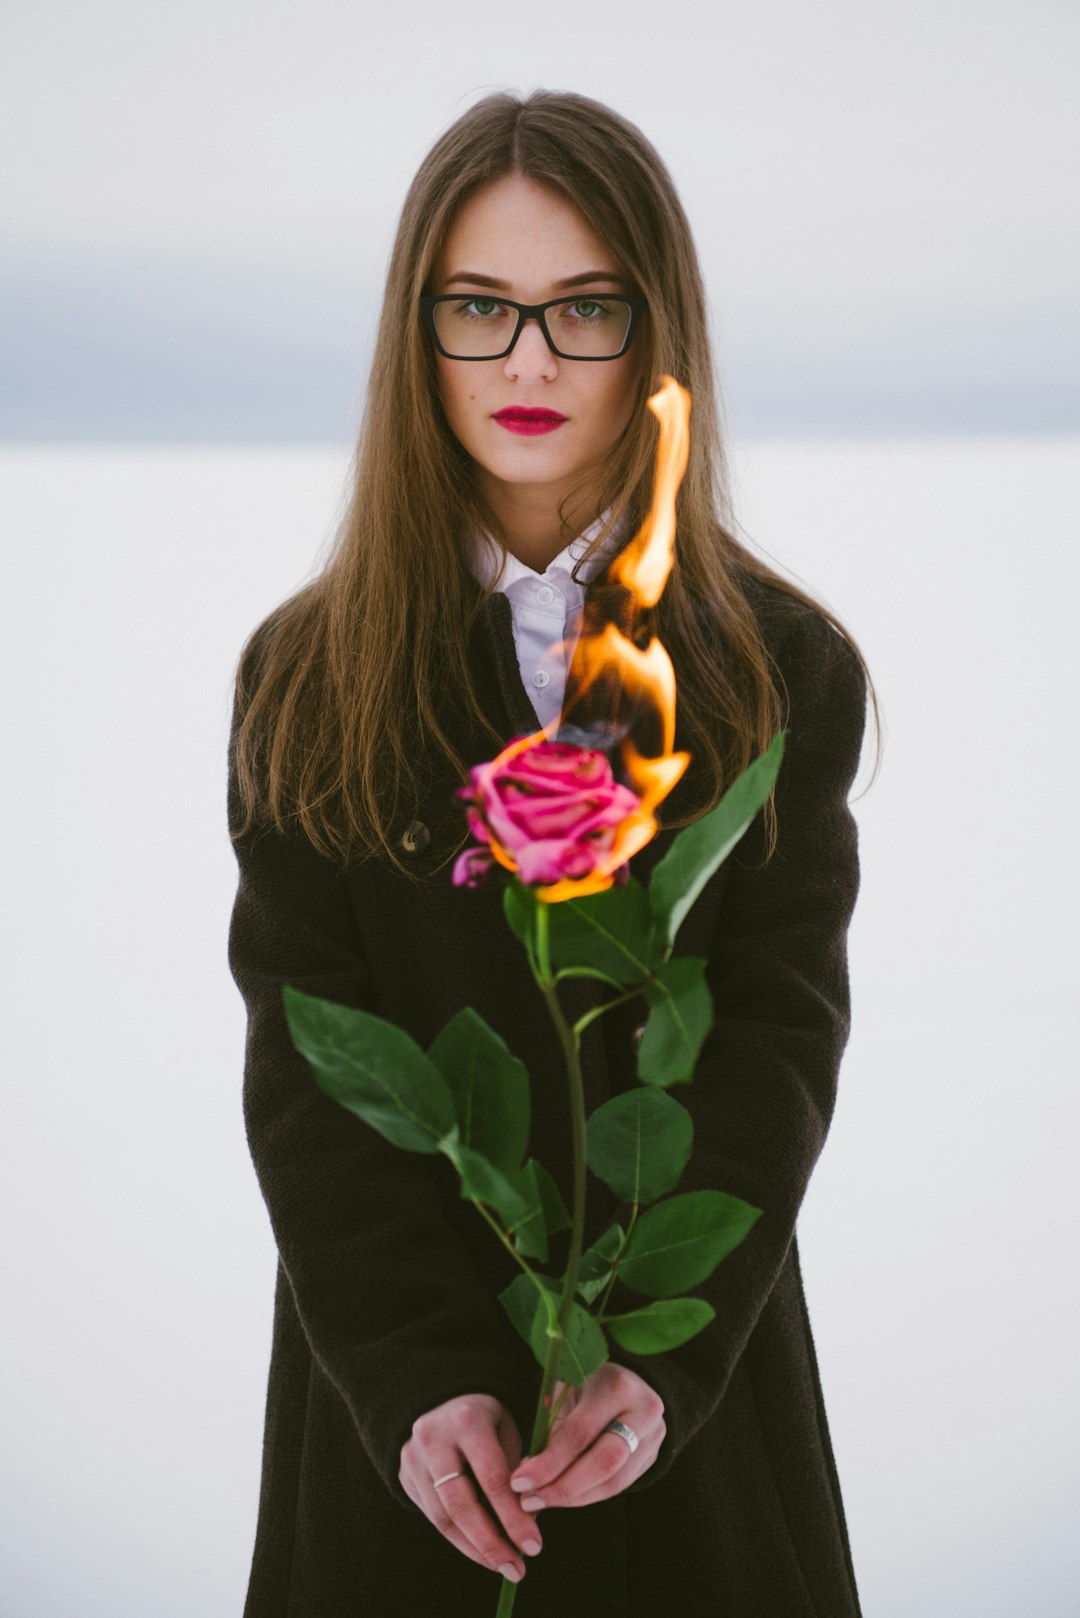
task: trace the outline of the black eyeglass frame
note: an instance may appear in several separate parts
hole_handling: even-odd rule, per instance
[[[440,303],[470,301],[470,294],[456,293],[439,295],[424,295],[419,298],[419,305],[425,326],[437,349],[444,357],[468,363],[506,358],[512,351],[528,319],[536,319],[552,353],[559,357],[574,361],[603,363],[621,357],[629,348],[638,325],[648,306],[647,300],[642,296],[623,294],[582,294],[554,299],[536,305],[524,304],[504,297],[483,293],[472,294],[471,298],[484,298],[519,312],[517,325],[507,347],[497,354],[464,356],[450,353],[442,344],[435,323],[435,306]],[[590,355],[568,354],[557,348],[548,329],[545,312],[552,307],[586,301],[606,301],[624,302],[630,309],[630,318],[622,347],[616,353],[608,355]]]

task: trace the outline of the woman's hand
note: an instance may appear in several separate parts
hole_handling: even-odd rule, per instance
[[[663,1401],[653,1388],[633,1371],[608,1360],[579,1387],[570,1386],[542,1453],[521,1463],[511,1480],[512,1489],[524,1495],[522,1506],[527,1512],[553,1507],[585,1506],[623,1491],[654,1463],[666,1433]],[[618,1419],[634,1430],[640,1442],[633,1454],[625,1439],[604,1429]],[[554,1392],[556,1406],[564,1384],[557,1382]]]
[[[416,1419],[411,1437],[402,1448],[399,1480],[404,1490],[448,1541],[473,1561],[518,1581],[526,1569],[518,1547],[533,1556],[543,1547],[540,1531],[509,1487],[509,1474],[520,1458],[522,1446],[515,1420],[496,1397],[485,1394],[470,1394],[453,1397]],[[436,1489],[433,1481],[455,1471],[462,1474]],[[498,1520],[494,1521],[482,1501],[486,1498]]]

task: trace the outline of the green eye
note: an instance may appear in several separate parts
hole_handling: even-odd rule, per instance
[[[594,326],[606,321],[613,315],[613,305],[608,301],[590,297],[582,297],[564,306],[564,318],[569,321]]]
[[[493,298],[478,297],[466,301],[460,306],[461,312],[474,314],[481,317],[493,315],[501,306]]]

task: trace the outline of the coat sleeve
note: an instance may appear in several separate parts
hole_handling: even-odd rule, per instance
[[[311,1067],[293,1046],[283,1010],[283,984],[349,1006],[369,1008],[367,977],[346,879],[300,832],[284,835],[264,824],[233,843],[240,874],[227,943],[230,968],[248,1010],[242,1104],[248,1143],[282,1263],[313,1357],[347,1405],[360,1440],[392,1496],[409,1511],[417,1509],[399,1483],[400,1452],[418,1416],[457,1394],[487,1392],[517,1412],[529,1408],[523,1358],[515,1350],[503,1312],[486,1290],[465,1247],[442,1213],[438,1192],[424,1156],[400,1150],[318,1089]],[[228,820],[233,833],[241,823],[234,747],[240,699],[234,701],[228,764]]]
[[[856,823],[846,801],[860,759],[867,693],[861,667],[848,644],[817,612],[791,621],[775,655],[787,684],[790,704],[785,751],[777,781],[778,845],[766,866],[764,812],[760,812],[733,853],[706,972],[716,1016],[692,1082],[670,1092],[693,1114],[695,1146],[676,1192],[715,1188],[741,1197],[764,1211],[746,1238],[692,1294],[708,1300],[716,1320],[682,1347],[659,1355],[636,1355],[616,1348],[612,1358],[638,1372],[664,1399],[667,1433],[655,1462],[626,1492],[640,1492],[654,1485],[716,1408],[788,1254],[801,1202],[832,1118],[840,1063],[851,1025],[846,936],[859,885]],[[632,1309],[643,1300],[617,1282],[610,1304]],[[616,1216],[625,1229],[631,1208],[623,1203]]]

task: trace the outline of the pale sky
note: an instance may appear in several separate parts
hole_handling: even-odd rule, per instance
[[[1066,0],[910,0],[884,7],[861,0],[626,3],[592,9],[555,0],[542,8],[350,5],[341,0],[152,6],[144,0],[57,0],[45,7],[22,0],[6,8],[0,98],[0,439],[348,442],[356,435],[387,254],[404,192],[426,148],[457,115],[490,89],[570,88],[608,102],[643,128],[671,169],[697,236],[711,302],[729,428],[735,435],[1054,432],[1080,427],[1080,232],[1070,194],[1079,155],[1080,10]]]

